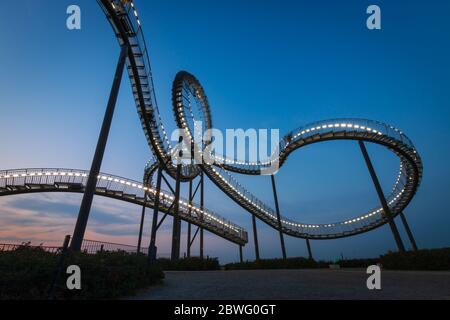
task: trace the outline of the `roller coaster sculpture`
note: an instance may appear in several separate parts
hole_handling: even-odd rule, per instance
[[[255,217],[279,231],[284,257],[286,256],[283,235],[306,239],[310,254],[309,240],[335,239],[352,236],[372,230],[386,224],[390,225],[399,249],[405,250],[393,218],[401,217],[413,246],[417,248],[403,213],[417,191],[422,177],[422,161],[411,140],[400,130],[381,122],[361,119],[338,119],[321,121],[300,127],[286,135],[279,143],[278,152],[266,161],[254,162],[238,161],[215,154],[210,156],[217,160],[212,164],[196,161],[210,141],[197,144],[190,140],[184,142],[192,147],[194,160],[189,163],[174,162],[173,154],[179,151],[170,142],[157,105],[147,48],[138,14],[133,1],[109,0],[97,0],[113,29],[122,50],[121,57],[122,65],[126,64],[138,113],[145,136],[155,158],[146,165],[143,183],[92,171],[53,169],[37,169],[11,170],[0,172],[0,196],[33,192],[89,192],[89,177],[93,181],[91,193],[126,201],[144,206],[138,243],[140,248],[145,207],[154,208],[151,240],[149,252],[150,256],[156,257],[155,234],[167,214],[174,215],[172,253],[172,258],[177,259],[180,254],[180,219],[189,222],[188,253],[193,240],[190,235],[191,223],[199,227],[201,239],[200,251],[203,257],[203,229],[207,230],[239,245],[242,260],[242,248],[248,241],[247,231],[204,208],[203,189],[204,174],[229,197],[253,216],[254,230],[256,234]],[[276,193],[274,176],[272,176],[275,198],[275,210],[267,205],[244,188],[232,174],[262,175],[277,161],[280,169],[291,153],[305,146],[330,140],[353,140],[359,143],[380,198],[381,206],[362,213],[347,220],[324,224],[311,224],[292,220],[280,215]],[[173,110],[178,128],[184,132],[183,136],[193,138],[195,121],[201,121],[204,130],[213,129],[210,106],[205,92],[199,81],[190,73],[182,71],[174,79],[172,95]],[[374,143],[386,147],[400,158],[400,166],[397,179],[389,195],[385,198],[365,148],[364,142]],[[81,246],[90,206],[83,218],[79,218],[72,242],[72,248],[77,249],[76,240]],[[180,186],[181,182],[189,182],[190,192],[189,199],[180,199]],[[193,198],[201,186],[201,204],[193,204]],[[176,181],[176,187],[172,189],[164,176],[164,172]],[[162,178],[167,182],[172,192],[161,190]],[[199,177],[200,181],[194,193],[192,182]],[[157,220],[159,210],[166,214],[158,224]],[[255,242],[257,253],[259,258],[259,250]]]

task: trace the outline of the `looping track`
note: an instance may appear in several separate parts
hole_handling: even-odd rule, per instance
[[[273,228],[278,229],[278,222],[274,210],[249,192],[236,179],[231,173],[251,175],[268,174],[275,162],[280,169],[292,153],[308,145],[326,141],[339,140],[349,140],[370,142],[386,147],[400,158],[399,174],[390,194],[386,198],[392,215],[397,216],[406,208],[416,193],[421,181],[423,168],[421,159],[413,144],[400,130],[380,122],[361,119],[336,119],[318,122],[298,128],[287,135],[280,141],[277,152],[265,161],[252,163],[225,159],[221,156],[206,155],[217,160],[211,165],[198,161],[203,155],[205,145],[210,142],[207,138],[201,146],[194,144],[194,156],[197,162],[182,166],[180,180],[185,182],[194,180],[202,171],[228,196],[238,204]],[[154,88],[148,52],[138,14],[132,1],[116,0],[97,0],[109,21],[120,44],[128,47],[127,69],[137,110],[146,139],[155,159],[146,166],[143,184],[119,177],[102,174],[98,177],[96,194],[141,205],[152,207],[156,192],[152,183],[152,175],[160,165],[171,177],[176,178],[176,165],[171,157],[177,151],[171,144],[158,109]],[[80,170],[54,169],[23,169],[23,170],[0,171],[0,196],[26,193],[45,192],[73,192],[80,193],[84,191],[88,172]],[[298,238],[315,239],[332,239],[346,237],[365,232],[386,224],[388,220],[382,208],[378,207],[343,221],[326,224],[308,224],[281,217],[281,226],[284,233]],[[188,143],[195,133],[188,120],[197,120],[192,108],[191,101],[198,106],[200,117],[206,130],[213,128],[210,106],[204,90],[199,81],[192,75],[184,71],[177,74],[173,85],[172,100],[174,113],[177,125],[183,131]],[[196,205],[190,206],[187,200],[180,199],[180,214],[181,218],[240,245],[245,245],[248,241],[247,233],[241,228],[211,212]],[[169,193],[162,190],[160,210],[171,215],[174,197]],[[143,197],[147,192],[150,199],[146,204]]]
[[[396,154],[400,160],[399,174],[391,192],[386,199],[394,217],[402,212],[414,196],[420,183],[422,175],[422,162],[412,142],[399,130],[380,122],[360,119],[337,119],[317,122],[297,129],[285,136],[279,143],[279,152],[265,162],[251,163],[226,160],[217,162],[213,165],[199,164],[183,165],[181,181],[191,181],[203,170],[210,179],[235,202],[272,227],[277,228],[277,222],[274,210],[262,202],[240,185],[230,172],[242,174],[257,175],[263,174],[270,168],[274,161],[278,161],[281,168],[291,153],[307,145],[332,140],[359,140],[378,144],[384,146]],[[156,158],[154,163],[149,163],[146,169],[145,181],[151,183],[152,174],[158,165],[162,165],[165,171],[175,178],[176,174],[175,166],[171,158],[174,153],[160,116],[155,96],[148,52],[137,12],[132,1],[106,0],[98,0],[114,30],[120,45],[126,44],[130,46],[128,58],[128,71],[138,112],[147,141]],[[309,224],[293,221],[283,217],[282,222],[283,232],[294,237],[313,239],[331,239],[345,237],[369,231],[388,222],[382,208],[375,208],[348,220],[327,224]],[[184,112],[190,108],[185,93],[190,93],[199,105],[202,119],[206,123],[205,129],[212,128],[211,110],[205,92],[196,78],[187,72],[180,72],[174,81],[173,94],[173,108],[178,127],[184,130],[189,137],[193,134],[186,117],[192,116]],[[195,155],[201,150],[197,145]],[[224,157],[216,157],[217,161]]]

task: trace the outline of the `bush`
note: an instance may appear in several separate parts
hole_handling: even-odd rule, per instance
[[[249,261],[241,263],[234,263],[225,265],[225,270],[244,270],[267,269],[308,269],[321,268],[328,267],[328,264],[324,262],[316,262],[316,261],[299,257],[301,258],[278,259],[264,259],[253,261]]]
[[[168,259],[161,258],[157,260],[157,265],[165,271],[205,271],[220,270],[219,262],[217,258],[212,258],[202,259],[195,257],[190,258],[186,258],[180,259],[176,261],[172,261]]]
[[[45,298],[52,280],[57,262],[57,256],[38,248],[23,247],[11,252],[0,252],[0,299],[34,299]]]
[[[395,252],[391,252],[378,258],[370,259],[359,259],[339,260],[333,263],[322,261],[318,262],[304,258],[276,259],[270,259],[255,261],[249,261],[241,263],[234,263],[225,265],[225,270],[246,270],[269,269],[301,269],[328,268],[330,264],[336,264],[343,268],[366,268],[372,265],[381,264],[385,269],[392,270],[418,270],[429,271],[450,270],[450,248],[439,249],[421,250],[414,252],[412,251],[403,253]]]
[[[346,259],[342,260],[338,260],[335,264],[339,265],[342,268],[366,268],[372,265],[376,265],[380,263],[380,259],[353,259],[349,260]]]
[[[409,252],[401,253],[397,252],[393,253],[391,252],[385,255],[381,256],[380,261],[384,268],[392,270],[420,270],[429,271],[450,270],[450,248],[421,250],[415,252]]]
[[[139,289],[143,289],[158,282],[165,277],[159,266],[149,267],[147,263],[147,257],[143,255],[130,254],[123,252],[110,253],[106,252],[95,255],[90,255],[83,253],[69,253],[65,259],[65,263],[56,292],[56,299],[112,299],[135,294]],[[0,252],[0,299],[46,299],[59,261],[59,255],[48,253],[39,248],[22,247],[14,251],[8,252]],[[65,288],[65,282],[67,278],[65,271],[67,265],[78,265],[81,269],[81,277],[82,289],[70,291]]]

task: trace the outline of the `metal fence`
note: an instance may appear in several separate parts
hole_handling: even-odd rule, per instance
[[[114,252],[121,251],[129,253],[137,253],[138,247],[136,246],[121,244],[116,243],[104,242],[92,240],[84,240],[82,246],[82,251],[89,254],[95,254],[99,252]],[[148,253],[148,248],[141,248],[141,253]]]
[[[82,246],[82,252],[89,254],[96,254],[100,252],[116,252],[120,251],[130,253],[137,253],[137,246],[133,246],[129,245],[114,243],[91,240],[84,240]],[[57,254],[62,250],[62,247],[55,246],[33,245],[29,243],[15,244],[4,244],[0,243],[0,252],[14,251],[18,249],[26,247],[31,248],[40,248],[44,251]],[[141,253],[148,253],[148,248],[141,248]]]
[[[61,247],[41,246],[43,245],[37,246],[33,246],[29,244],[24,243],[22,244],[0,244],[0,252],[3,252],[14,251],[18,249],[27,247],[32,248],[40,248],[45,251],[48,252],[57,254],[61,249]]]

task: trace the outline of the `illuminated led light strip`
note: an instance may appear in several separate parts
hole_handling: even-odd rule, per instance
[[[371,128],[371,127],[356,124],[348,123],[335,123],[333,124],[325,124],[321,125],[313,126],[307,129],[305,129],[299,133],[293,136],[293,139],[296,139],[309,133],[321,130],[339,128],[347,128],[365,131],[376,134],[381,136],[384,135],[382,132]],[[276,160],[272,160],[263,162],[252,162],[238,161],[226,158],[221,155],[216,156],[210,155],[215,159],[222,163],[233,165],[259,166],[266,166],[271,164]],[[292,144],[291,142],[286,145]],[[400,132],[399,130],[396,131]]]
[[[255,202],[251,200],[247,197],[240,191],[239,191],[224,178],[218,173],[216,169],[212,168],[212,169],[224,183],[225,183],[232,189],[240,196],[250,204],[261,211],[266,215],[270,217],[273,221],[277,221],[277,219],[275,215],[270,213]],[[318,225],[296,224],[297,223],[288,222],[284,220],[281,221],[286,224],[284,225],[289,225],[297,227],[308,228],[319,228],[322,226]],[[335,226],[332,224],[328,225],[331,226]]]
[[[88,174],[85,172],[59,171],[38,171],[34,172],[26,173],[8,174],[1,176],[0,175],[0,179],[20,178],[37,177],[63,177],[65,176],[87,178]],[[142,190],[146,192],[150,192],[156,195],[156,190],[152,188],[149,188],[135,182],[130,181],[107,175],[100,174],[98,177],[98,181],[106,181],[118,183],[123,185]],[[245,231],[228,221],[222,218],[216,216],[208,211],[199,209],[191,205],[190,208],[201,214],[205,217],[221,225],[238,233]],[[173,201],[176,198],[172,196],[161,191],[159,196]],[[180,200],[179,202],[182,208],[188,208],[188,204],[185,200]]]
[[[162,136],[157,137],[162,139],[163,145],[160,146],[159,139],[155,139],[154,135],[150,133],[145,129],[147,138],[151,138],[152,142],[156,143],[156,151],[160,154],[165,154],[165,149],[164,142],[165,142],[170,153],[173,148],[171,144],[166,131],[163,125],[162,119],[158,109],[156,105],[153,105],[155,101],[152,101],[152,110],[156,115],[155,121],[159,120],[159,124],[158,128],[161,128]],[[130,1],[129,3],[134,16],[138,25],[139,30],[141,30],[141,24],[137,10],[134,5],[133,1]],[[150,73],[150,69],[146,62],[148,59],[146,56],[141,59],[145,66],[145,73],[150,83],[152,78]],[[111,5],[116,11],[122,8],[125,12],[124,4],[119,2],[114,5],[114,1],[111,1]],[[135,53],[141,53],[145,52],[145,45],[143,49],[142,42],[136,34],[137,43],[140,51]],[[153,100],[154,96],[152,94],[152,100]],[[153,90],[153,88],[150,89]],[[146,105],[147,108],[147,102]]]
[[[268,216],[275,221],[277,221],[275,216],[263,209],[258,205],[243,194],[243,192],[237,190],[237,188],[232,185],[216,170],[213,167],[212,169],[224,183],[225,183],[240,196],[245,200]],[[323,227],[328,228],[337,226],[336,223],[320,225],[316,225],[300,224],[285,220],[280,221],[286,226],[290,226],[300,228],[306,228],[315,229]],[[356,223],[370,218],[382,212],[384,210],[380,208],[380,209],[374,211],[360,217],[350,220],[343,222],[337,224],[341,225],[346,225]],[[399,199],[406,189],[404,189],[399,193],[387,204],[391,205]],[[379,134],[379,132],[370,128],[364,127],[367,131]],[[346,128],[350,125],[346,124]],[[401,166],[402,171],[403,166]],[[245,190],[244,192],[249,192]],[[342,124],[339,126],[343,126]]]
[[[333,124],[326,124],[319,126],[315,126],[305,130],[298,134],[294,136],[294,139],[307,133],[313,132],[317,130],[335,128],[352,128],[369,132],[382,136],[383,133],[370,127],[356,124],[348,123],[335,123]],[[299,224],[285,220],[280,221],[285,225],[306,228],[335,227],[337,224],[313,225],[309,225]],[[341,223],[339,224],[349,224],[358,222],[369,218],[383,211],[381,208],[375,211],[363,216]],[[220,175],[215,169],[212,170],[219,174],[220,179],[247,201],[254,205],[256,204],[249,199],[240,192]],[[214,156],[221,161],[227,161],[231,164],[248,165],[255,165],[255,163],[239,162],[227,159],[220,156]],[[393,190],[394,192],[401,179],[403,166],[401,164],[399,174]],[[391,205],[400,198],[404,192],[404,188],[400,193],[395,196],[388,204]],[[394,129],[399,133],[403,134],[397,129],[390,127]],[[276,218],[272,215],[268,214],[272,218]],[[266,214],[267,214],[267,211],[261,210]],[[263,163],[259,163],[259,165],[263,165]],[[256,209],[260,209],[257,205]]]

